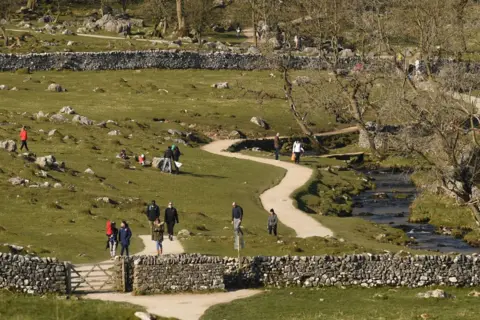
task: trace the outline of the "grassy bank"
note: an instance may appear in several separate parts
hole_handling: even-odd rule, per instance
[[[14,294],[0,289],[0,318],[3,320],[102,320],[133,320],[138,319],[133,314],[138,311],[144,311],[142,307],[132,305],[124,303],[105,302],[89,300],[66,300],[65,297],[49,296],[30,296],[19,294]],[[167,320],[167,318],[158,317],[157,320]]]
[[[478,298],[467,296],[471,289],[445,288],[446,292],[456,297],[451,299],[423,299],[415,297],[417,293],[427,291],[427,289],[412,289],[404,288],[390,289],[386,288],[378,289],[369,289],[349,288],[345,290],[337,288],[324,288],[322,289],[291,289],[271,290],[251,298],[235,301],[231,303],[212,307],[203,315],[202,320],[217,319],[234,320],[239,319],[266,319],[299,320],[327,319],[332,320],[351,320],[394,319],[398,320],[431,319],[444,320],[457,319],[472,320],[478,318]]]

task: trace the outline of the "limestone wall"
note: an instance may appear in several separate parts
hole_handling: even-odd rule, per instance
[[[263,70],[275,68],[281,56],[266,57],[262,55],[242,54],[219,52],[207,53],[171,50],[152,50],[148,51],[123,51],[101,52],[77,52],[35,53],[22,55],[6,54],[0,54],[0,71],[13,71],[18,69],[43,70],[54,70],[61,69],[81,71],[99,70],[145,69],[149,68],[172,69],[207,69],[218,70],[222,69],[239,70]],[[293,57],[289,64],[294,69],[326,69],[327,65],[322,59],[313,57]],[[350,60],[344,60],[345,67],[351,67],[354,62]]]
[[[9,253],[0,253],[0,289],[6,289],[23,292],[31,294],[35,294],[56,293],[65,294],[68,288],[67,265],[54,258],[42,258],[18,255],[14,255]]]
[[[368,254],[337,256],[317,256],[251,257],[242,259],[242,268],[239,273],[237,259],[185,254],[162,257],[131,257],[124,261],[128,264],[133,264],[131,279],[133,279],[133,291],[141,293],[158,293],[215,290],[266,287],[289,287],[358,286],[366,287],[389,286],[421,287],[435,285],[467,287],[480,285],[480,257],[476,255],[468,256],[461,255],[457,256],[402,256],[389,254],[379,255]],[[123,259],[116,262],[121,263]]]

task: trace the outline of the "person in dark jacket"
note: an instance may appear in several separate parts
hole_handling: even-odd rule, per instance
[[[270,213],[267,225],[268,231],[271,236],[272,232],[275,236],[277,236],[277,232],[278,218],[273,208],[272,210],[271,208]]]
[[[232,220],[234,231],[239,233],[243,235],[243,232],[240,227],[243,219],[243,209],[234,202],[232,204]]]
[[[126,221],[122,221],[120,230],[119,231],[119,241],[122,247],[121,250],[121,255],[122,257],[125,251],[127,258],[129,255],[129,250],[130,240],[132,236],[132,233]]]
[[[116,250],[118,242],[118,235],[119,231],[116,227],[116,223],[115,222],[111,222],[111,234],[109,238],[109,242],[110,252],[111,258],[114,259],[116,255]]]
[[[172,173],[172,169],[173,153],[171,146],[168,146],[168,147],[164,154],[164,160],[162,170],[164,172]]]
[[[180,173],[179,172],[179,169],[176,164],[175,162],[179,162],[179,159],[181,155],[181,152],[178,146],[174,145],[172,145],[173,159],[174,162],[172,164],[175,168],[176,174]]]
[[[160,209],[158,205],[157,206],[155,200],[152,200],[151,204],[147,206],[146,213],[146,215],[148,219],[151,233],[151,234],[153,238],[153,225],[155,220],[160,217]]]
[[[164,229],[164,222],[161,222],[159,218],[158,217],[154,223],[153,232],[153,239],[156,243],[157,255],[161,255],[163,253],[163,249]]]
[[[178,214],[178,213],[172,202],[169,202],[168,206],[165,211],[165,218],[164,220],[167,225],[167,229],[169,236],[170,241],[173,241],[174,229],[175,223],[179,223]]]
[[[280,135],[278,132],[274,138],[275,157],[275,160],[279,160],[279,156],[281,147],[280,139]]]

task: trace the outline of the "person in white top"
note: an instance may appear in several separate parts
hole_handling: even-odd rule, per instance
[[[304,152],[303,146],[301,142],[298,140],[296,140],[293,145],[292,152],[294,155],[295,159],[295,163],[299,164],[300,162],[300,157]]]

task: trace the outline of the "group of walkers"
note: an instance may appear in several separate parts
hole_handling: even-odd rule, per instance
[[[232,220],[233,228],[234,232],[238,234],[243,236],[243,232],[241,226],[243,219],[244,214],[243,213],[243,208],[239,206],[236,202],[232,202]],[[273,208],[269,212],[269,216],[267,222],[267,229],[269,234],[272,235],[277,236],[278,217]]]
[[[113,221],[107,220],[106,227],[106,232],[107,240],[106,249],[110,249],[110,255],[113,260],[116,255],[116,250],[119,242],[121,246],[121,255],[129,256],[129,251],[130,241],[132,236],[132,232],[128,225],[126,221],[122,221],[121,225],[119,230],[116,226],[116,223]]]
[[[293,161],[298,164],[300,163],[300,157],[304,154],[304,150],[302,142],[300,140],[296,140],[293,144],[292,149],[292,158],[291,156],[292,161]],[[274,138],[275,160],[279,160],[280,151],[282,146],[281,143],[280,139],[280,135],[281,134],[277,133]]]
[[[156,204],[155,200],[152,200],[151,204],[147,206],[146,212],[147,220],[148,218],[151,234],[151,239],[156,242],[156,246],[157,254],[159,255],[163,254],[163,244],[165,228],[165,224],[167,227],[168,237],[170,241],[173,241],[175,224],[179,223],[178,213],[172,202],[168,202],[168,206],[165,210],[164,221],[161,221],[160,216],[160,207]]]
[[[168,147],[164,153],[163,159],[162,163],[160,167],[161,171],[169,173],[174,173],[178,174],[181,163],[179,163],[180,157],[182,154],[178,146],[174,144]],[[141,166],[149,166],[152,164],[147,161],[145,154],[142,154],[135,158]],[[130,156],[127,155],[126,150],[122,149],[116,157],[121,159],[128,160]]]

